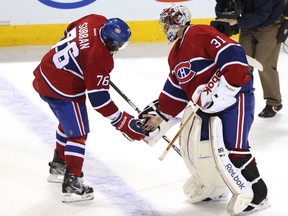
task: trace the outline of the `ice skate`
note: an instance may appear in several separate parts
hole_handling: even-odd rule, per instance
[[[57,153],[55,149],[54,154],[54,156],[52,162],[49,162],[50,169],[49,170],[50,175],[48,176],[47,181],[51,183],[63,183],[64,175],[66,169],[65,162],[65,161],[59,158]]]
[[[270,207],[271,207],[269,202],[268,198],[264,199],[260,204],[256,205],[251,203],[252,204],[248,204],[254,207],[252,210],[248,211],[244,211],[240,213],[235,215],[236,216],[244,216],[253,215],[258,213]]]
[[[93,188],[89,186],[83,184],[83,178],[75,176],[74,174],[69,173],[69,171],[67,168],[66,171],[64,181],[62,185],[62,192],[64,193],[64,197],[62,201],[64,203],[69,203],[74,202],[85,201],[94,199]]]

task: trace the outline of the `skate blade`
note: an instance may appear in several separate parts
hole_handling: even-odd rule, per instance
[[[63,183],[64,177],[64,175],[62,175],[50,174],[47,179],[48,182],[51,183]]]
[[[82,195],[78,195],[74,193],[65,193],[62,202],[65,203],[81,202],[84,201],[93,200],[94,198],[94,194],[92,193]]]

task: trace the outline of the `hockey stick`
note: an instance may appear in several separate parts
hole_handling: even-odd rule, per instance
[[[110,79],[110,84],[116,91],[134,110],[139,114],[142,111],[125,95]],[[171,146],[169,148],[173,147],[173,148],[181,157],[181,153],[179,148],[173,144],[175,142],[173,142]],[[167,136],[163,135],[162,137],[170,146],[170,141]]]
[[[141,112],[139,108],[123,93],[110,79],[110,84],[120,95],[121,96],[125,99],[123,100],[127,100],[125,101],[128,102],[129,105],[138,113],[140,113]]]
[[[250,56],[246,55],[247,60],[249,65],[253,67],[254,68],[255,68],[259,71],[263,71],[263,66],[259,61],[254,58],[253,58]]]
[[[167,154],[169,150],[174,144],[174,143],[181,133],[182,131],[186,126],[189,121],[199,108],[198,105],[189,115],[182,125],[180,127],[173,139],[171,140],[169,144],[166,148],[162,154],[158,159],[162,161]]]

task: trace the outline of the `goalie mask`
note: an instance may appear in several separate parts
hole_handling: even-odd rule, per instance
[[[118,18],[112,18],[107,20],[105,24],[102,28],[101,31],[101,37],[105,44],[107,48],[110,52],[111,54],[115,54],[118,50],[124,48],[128,43],[131,36],[131,32],[129,26],[122,20]]]
[[[176,4],[172,4],[170,7],[163,9],[163,11],[160,15],[160,22],[162,30],[166,36],[169,42],[173,42],[177,37],[177,33],[180,31],[183,26],[191,24],[190,23],[191,17],[192,17],[190,12],[188,8],[185,6]]]

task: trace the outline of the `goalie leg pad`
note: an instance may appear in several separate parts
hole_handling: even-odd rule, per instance
[[[225,199],[229,191],[226,185],[218,171],[213,157],[211,143],[209,140],[204,141],[200,141],[202,120],[198,115],[194,115],[183,130],[180,135],[180,148],[182,157],[186,166],[190,172],[191,176],[186,182],[183,187],[185,194],[191,202],[195,203],[201,201],[209,199],[215,200],[219,200]],[[185,109],[184,114],[182,119],[185,120],[192,110],[191,106],[189,106]]]
[[[216,117],[212,117],[209,124],[213,149],[213,154],[217,167],[228,187],[233,195],[227,207],[227,212],[231,215],[242,215],[246,212],[256,211],[264,207],[263,202],[266,202],[267,193],[267,189],[266,185],[260,176],[254,159],[251,154],[248,150],[244,151],[228,151],[224,145],[223,136],[222,124],[220,118]]]
[[[211,201],[209,200],[218,201],[227,201],[227,197],[229,192],[227,189],[226,185],[224,184],[220,186],[213,186],[209,185],[209,182],[207,182],[199,177],[199,175],[191,175],[187,180],[183,186],[183,189],[184,193],[192,203],[196,203],[202,201]]]

